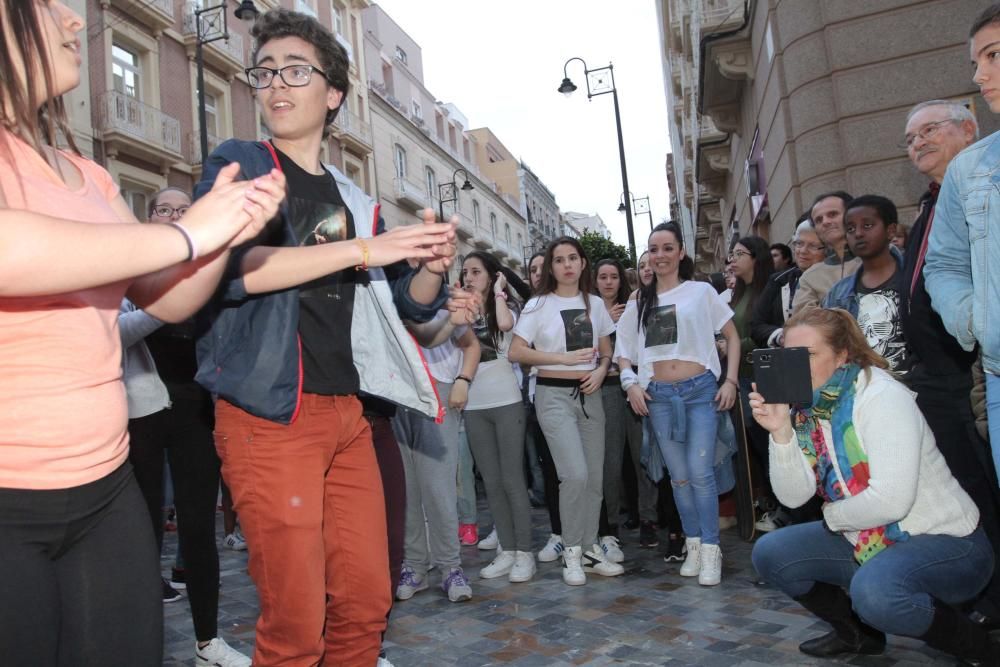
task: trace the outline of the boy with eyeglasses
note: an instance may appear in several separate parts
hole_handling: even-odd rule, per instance
[[[208,158],[200,194],[223,163],[238,161],[249,179],[277,164],[288,179],[288,199],[259,239],[233,255],[229,277],[213,303],[210,326],[200,339],[198,380],[216,395],[216,444],[248,544],[250,574],[258,588],[260,609],[253,665],[376,665],[391,599],[383,487],[373,447],[373,422],[359,395],[381,397],[382,411],[391,411],[394,402],[435,418],[441,410],[432,381],[400,318],[428,321],[446,301],[443,275],[454,252],[454,225],[434,223],[433,212],[425,212],[424,224],[397,228],[376,236],[381,223],[377,203],[332,166],[320,163],[321,145],[348,92],[348,56],[330,32],[312,17],[279,8],[263,15],[251,30],[256,43],[247,77],[273,139],[269,143],[226,141]],[[382,267],[410,258],[421,264],[390,284]]]

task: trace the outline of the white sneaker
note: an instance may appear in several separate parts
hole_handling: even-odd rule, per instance
[[[593,572],[600,575],[608,577],[618,576],[624,573],[624,568],[620,565],[611,561],[606,557],[600,544],[594,544],[590,550],[583,554],[582,560],[583,564],[583,568],[585,572]]]
[[[562,555],[565,548],[560,535],[552,534],[547,543],[539,553],[537,557],[540,562],[551,562],[555,561]]]
[[[380,656],[376,664],[376,667],[394,667],[392,663],[386,658]]]
[[[195,648],[195,667],[251,667],[252,662],[250,658],[229,646],[222,638],[215,637],[203,648],[199,648],[196,641]]]
[[[705,544],[701,546],[701,559],[700,570],[698,576],[698,584],[705,586],[713,586],[718,585],[721,581],[721,572],[722,556],[720,546],[712,544]]]
[[[764,513],[760,519],[755,522],[755,529],[762,532],[770,532],[776,530],[778,526],[776,525],[774,520],[776,515],[775,511],[770,511]]]
[[[518,583],[530,581],[536,572],[536,568],[534,554],[530,552],[516,551],[514,554],[514,564],[509,573],[509,581],[513,583]]]
[[[488,579],[497,578],[509,574],[513,568],[515,561],[515,552],[505,551],[500,551],[490,564],[480,570],[479,576],[483,579]]]
[[[605,536],[600,538],[600,545],[607,560],[616,563],[620,563],[624,561],[625,557],[620,547],[620,543],[617,537],[611,536]]]
[[[698,576],[701,569],[701,543],[700,538],[686,538],[685,545],[687,555],[685,560],[680,569],[680,576],[691,577]]]
[[[234,532],[226,535],[224,541],[225,546],[234,551],[247,551],[247,543],[238,527]]]
[[[479,541],[477,547],[481,550],[490,550],[497,549],[499,545],[498,535],[495,526],[487,537]]]
[[[566,547],[563,552],[563,569],[562,576],[565,584],[573,586],[577,586],[586,584],[586,575],[582,566],[582,547],[578,546],[574,547]]]

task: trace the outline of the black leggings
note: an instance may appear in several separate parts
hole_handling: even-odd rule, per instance
[[[4,664],[46,667],[161,665],[163,642],[163,614],[157,556],[149,526],[142,510],[142,498],[128,463],[104,478],[82,486],[57,490],[0,489],[0,632],[0,659]]]
[[[543,478],[546,504],[550,520],[552,534],[561,535],[562,529],[559,511],[559,481],[554,462],[549,451],[546,440],[536,417],[534,408],[532,405],[527,412],[527,425],[526,434],[534,439],[536,453],[540,461]]]
[[[199,389],[193,394],[190,387],[178,392],[171,385],[172,408],[129,421],[131,445],[129,458],[135,468],[136,477],[148,508],[158,553],[163,541],[163,463],[166,450],[173,482],[180,551],[185,569],[188,596],[197,640],[203,642],[216,638],[219,591],[219,562],[215,531],[216,506],[220,479],[220,462],[215,449],[213,435],[214,413],[210,396]]]

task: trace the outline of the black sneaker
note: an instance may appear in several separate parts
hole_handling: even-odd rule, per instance
[[[640,534],[639,539],[640,547],[645,548],[655,548],[659,543],[656,525],[650,521],[642,521],[640,524]]]
[[[183,596],[176,590],[164,579],[162,579],[163,593],[163,603],[166,604],[175,602],[181,600]]]
[[[171,579],[169,583],[174,588],[178,590],[182,590],[186,589],[186,571],[182,568],[173,567]]]
[[[667,550],[664,556],[664,562],[668,563],[675,562],[684,562],[686,552],[685,543],[685,539],[683,535],[675,534],[668,534],[668,539]]]

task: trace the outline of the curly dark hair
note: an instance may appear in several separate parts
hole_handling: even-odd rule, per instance
[[[348,76],[349,60],[346,50],[336,39],[332,32],[325,27],[316,19],[306,14],[280,8],[265,13],[255,22],[251,30],[251,35],[255,40],[250,61],[256,66],[261,48],[270,40],[288,37],[297,37],[313,45],[317,54],[319,67],[326,73],[325,79],[330,86],[344,94],[340,107],[346,102],[349,91],[349,80]],[[330,126],[336,118],[340,108],[327,111],[324,138],[328,135]]]

